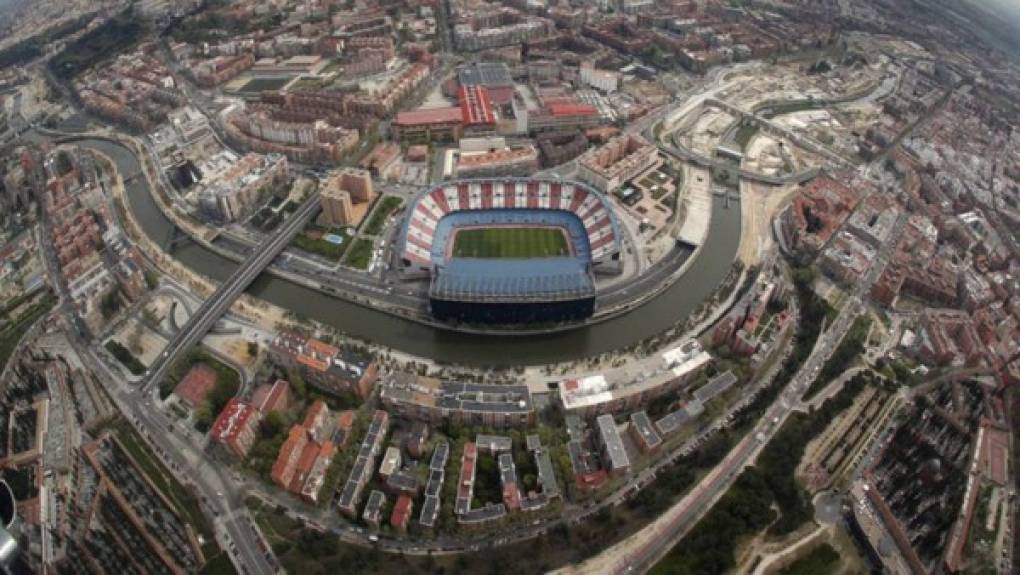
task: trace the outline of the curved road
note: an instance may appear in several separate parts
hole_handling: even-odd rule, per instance
[[[640,306],[601,323],[554,334],[535,335],[524,338],[508,335],[478,335],[452,332],[393,315],[364,303],[370,295],[374,301],[379,288],[355,283],[336,273],[317,270],[313,281],[323,284],[351,282],[338,287],[366,295],[353,304],[342,298],[313,290],[292,280],[263,275],[256,280],[249,292],[272,303],[330,324],[355,337],[438,361],[478,365],[540,364],[584,357],[626,347],[669,328],[696,308],[717,286],[728,273],[740,240],[740,211],[738,203],[728,209],[722,206],[713,207],[712,221],[705,245],[682,276],[663,292]],[[102,140],[80,141],[83,146],[98,148],[116,161],[128,186],[129,205],[154,241],[162,242],[170,225],[151,197],[134,155],[122,147]],[[223,256],[189,242],[174,253],[174,257],[201,274],[222,280],[233,265]],[[281,257],[273,265],[285,278],[305,275],[298,258]],[[638,291],[644,292],[648,283],[642,283],[625,295],[623,284],[609,289],[600,305],[613,305]],[[390,297],[406,297],[406,286],[393,284]],[[641,282],[654,282],[658,277],[649,276]],[[674,254],[675,262],[679,262],[680,254]],[[669,270],[654,273],[666,275]]]

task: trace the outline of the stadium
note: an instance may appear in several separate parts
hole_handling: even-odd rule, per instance
[[[410,204],[399,238],[400,267],[406,278],[430,278],[429,301],[432,315],[440,320],[473,323],[505,324],[562,322],[588,318],[595,312],[595,273],[613,274],[622,272],[620,225],[606,197],[582,183],[555,180],[500,178],[447,182],[422,192]]]

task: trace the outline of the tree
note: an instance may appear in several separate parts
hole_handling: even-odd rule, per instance
[[[525,490],[529,490],[534,489],[537,485],[537,478],[533,473],[528,473],[523,476],[522,482]]]
[[[247,342],[247,352],[250,357],[255,357],[258,355],[259,347],[258,342],[254,340]]]
[[[307,386],[301,374],[295,369],[287,369],[287,378],[296,396],[301,399],[305,399],[307,395]]]
[[[208,428],[212,421],[213,417],[209,401],[203,401],[198,407],[195,412],[196,428],[203,430]]]
[[[286,420],[281,413],[274,411],[268,414],[260,423],[260,433],[263,438],[268,439],[281,434],[286,430]]]
[[[121,302],[119,296],[119,288],[115,288],[108,291],[102,298],[100,302],[100,309],[101,313],[105,319],[110,319],[118,312],[121,306]]]

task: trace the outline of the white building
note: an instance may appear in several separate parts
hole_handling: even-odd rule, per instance
[[[585,62],[580,65],[580,79],[586,85],[606,93],[612,93],[619,89],[620,73],[595,68],[590,62]]]

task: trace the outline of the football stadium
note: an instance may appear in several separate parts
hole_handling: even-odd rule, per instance
[[[421,192],[410,205],[399,238],[400,266],[406,277],[429,277],[429,299],[432,315],[440,320],[473,323],[505,324],[562,322],[588,318],[594,313],[596,289],[595,274],[622,272],[620,227],[609,201],[593,188],[578,182],[528,178],[501,178],[447,182]]]

